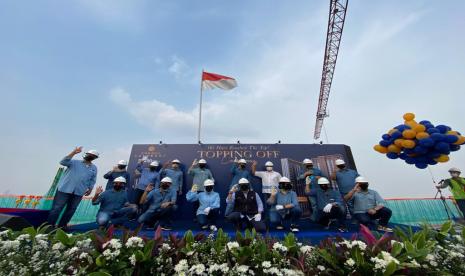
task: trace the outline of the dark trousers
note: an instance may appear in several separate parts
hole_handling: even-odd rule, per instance
[[[379,225],[383,226],[387,226],[388,223],[392,215],[392,211],[388,208],[384,207],[379,210],[373,215],[368,214],[367,212],[365,213],[358,213],[354,214],[355,219],[356,219],[362,224],[370,228],[374,228],[376,225],[376,220],[379,220]]]
[[[135,188],[137,189],[134,189],[134,201],[133,203],[137,205],[140,209],[142,207],[140,203],[140,200],[144,192],[144,190],[139,189]]]
[[[326,213],[321,210],[319,210],[319,218],[318,222],[322,225],[328,226],[329,222],[329,221],[335,219],[338,225],[336,226],[342,226],[345,218],[345,211],[344,211],[338,206],[333,206],[330,212]]]
[[[243,228],[244,223],[248,229],[254,228],[257,232],[265,232],[266,230],[266,226],[264,222],[262,221],[249,220],[245,214],[241,219],[241,213],[239,212],[232,212],[227,216],[227,220],[234,224],[237,231],[241,231]]]
[[[216,221],[219,215],[219,209],[215,208],[216,209],[211,209],[208,215],[202,214],[197,215],[197,220],[200,225],[200,226],[211,225],[216,225]]]
[[[82,199],[82,196],[63,192],[57,191],[54,198],[51,211],[50,212],[47,220],[49,225],[55,225],[63,209],[65,209],[63,214],[58,224],[59,227],[65,227],[71,219],[75,212],[78,206]]]
[[[140,223],[149,224],[149,225],[153,224],[157,221],[159,221],[161,226],[168,226],[171,224],[171,220],[173,213],[175,209],[175,206],[171,206],[167,208],[160,208],[156,210],[150,210],[150,209],[145,212],[138,218],[138,222]]]
[[[457,204],[457,205],[462,214],[462,218],[465,218],[465,199],[458,199],[456,200]]]
[[[274,227],[278,225],[282,225],[282,222],[289,219],[292,225],[297,225],[302,214],[302,210],[298,207],[294,207],[289,210],[289,213],[288,213],[283,216],[277,211],[275,210],[270,210],[269,216],[270,220],[270,227]]]

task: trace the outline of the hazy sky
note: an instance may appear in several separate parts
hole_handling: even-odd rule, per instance
[[[244,1],[121,1],[99,0],[61,1],[0,1],[0,91],[2,106],[0,110],[0,164],[1,172],[0,192],[38,194],[46,192],[58,167],[58,161],[76,145],[97,149],[103,154],[97,163],[99,170],[99,184],[104,183],[102,176],[117,160],[128,158],[133,143],[192,143],[196,141],[196,130],[201,69],[235,77],[240,86],[229,93],[213,91],[204,94],[204,143],[230,143],[239,139],[244,143],[313,143],[313,130],[319,90],[328,12],[328,1]],[[351,146],[359,171],[369,179],[373,187],[386,197],[411,197],[434,196],[430,173],[397,161],[389,160],[371,149],[383,133],[402,122],[402,113],[415,112],[419,120],[429,119],[435,124],[444,123],[464,133],[465,36],[464,1],[364,1],[350,0],[342,44],[329,103],[330,117],[325,120],[329,143],[342,143]],[[432,172],[437,179],[446,177],[448,167],[455,166],[465,169],[465,150],[452,153],[450,163],[433,167]]]

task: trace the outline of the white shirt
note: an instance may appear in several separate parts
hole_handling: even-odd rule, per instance
[[[272,187],[274,187],[278,188],[279,184],[279,181],[281,177],[281,174],[277,172],[273,171],[256,171],[254,175],[262,179],[262,193],[269,194],[271,193]]]

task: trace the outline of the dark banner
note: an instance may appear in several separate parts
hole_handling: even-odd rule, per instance
[[[128,166],[128,170],[132,175],[132,182],[130,186],[134,186],[137,180],[134,173],[138,161],[142,160],[146,165],[155,160],[159,161],[161,166],[175,159],[180,159],[184,177],[183,196],[178,198],[179,206],[179,215],[185,218],[193,217],[192,204],[186,202],[185,195],[192,185],[192,178],[186,173],[194,159],[206,159],[208,168],[212,171],[215,182],[215,189],[221,196],[222,211],[225,206],[225,199],[232,179],[231,170],[235,159],[247,159],[247,168],[250,172],[253,160],[257,162],[257,171],[265,170],[264,165],[266,161],[274,162],[274,170],[290,178],[293,183],[304,211],[304,215],[308,215],[308,204],[304,195],[304,181],[298,181],[297,177],[302,169],[302,162],[304,158],[312,159],[314,166],[320,168],[325,176],[329,176],[335,168],[334,161],[339,158],[345,159],[348,167],[356,169],[350,148],[345,145],[295,144],[178,144],[134,144],[132,149]],[[252,176],[252,187],[261,194],[261,182],[259,178]]]

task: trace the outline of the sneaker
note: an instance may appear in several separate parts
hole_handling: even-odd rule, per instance
[[[383,226],[379,225],[381,226],[378,226],[377,230],[387,232],[393,232],[393,230],[391,228]]]
[[[285,228],[281,225],[279,225],[275,227],[277,228],[275,229],[279,230],[283,230]]]
[[[218,230],[216,226],[215,225],[211,225],[210,228],[210,229],[212,232],[216,232]]]
[[[297,225],[291,225],[290,230],[295,233],[295,232],[299,232],[299,229]]]
[[[208,229],[208,225],[204,225],[200,228],[203,230],[204,230]]]
[[[167,225],[163,225],[165,226],[161,226],[161,229],[165,231],[171,231],[172,229],[172,227]]]
[[[348,232],[347,228],[343,227],[338,227],[338,229],[337,230],[342,233],[347,233]]]

